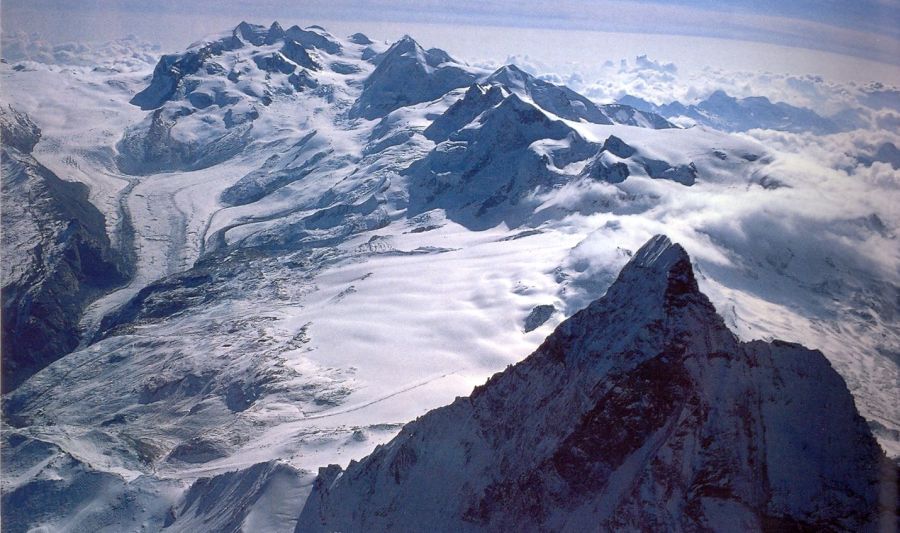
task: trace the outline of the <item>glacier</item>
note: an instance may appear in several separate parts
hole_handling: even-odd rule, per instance
[[[57,360],[43,360],[32,375],[3,394],[3,528],[12,530],[45,529],[292,530],[321,466],[361,459],[399,434],[406,423],[462,395],[539,346],[560,323],[605,293],[642,243],[656,233],[668,233],[691,253],[699,286],[741,341],[782,339],[822,350],[853,396],[855,405],[890,458],[900,457],[898,285],[896,235],[897,188],[840,174],[815,150],[796,154],[777,138],[729,133],[705,126],[682,128],[658,114],[619,104],[602,104],[510,65],[493,70],[466,64],[437,49],[426,50],[408,36],[389,46],[358,33],[344,40],[320,27],[244,24],[147,63],[114,57],[100,68],[23,61],[0,63],[3,98],[42,135],[23,146],[4,132],[4,168],[4,269],[31,272],[24,250],[52,232],[10,224],[13,197],[5,191],[23,161],[57,180],[92,207],[90,230],[119,273],[65,308],[74,333]],[[43,498],[41,513],[22,505]],[[890,166],[873,160],[872,173]]]

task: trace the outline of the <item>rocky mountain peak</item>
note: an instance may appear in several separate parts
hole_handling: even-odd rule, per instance
[[[445,94],[451,90],[469,85],[475,81],[478,76],[474,70],[453,60],[446,52],[436,49],[425,50],[413,39],[406,35],[391,46],[378,60],[376,68],[364,83],[364,89],[351,112],[351,116],[372,119],[383,116],[397,108],[434,99]]]
[[[273,44],[278,41],[284,38],[284,30],[278,21],[274,21],[271,25],[267,33],[265,40],[265,44]]]
[[[375,43],[369,37],[362,33],[358,32],[353,34],[348,37],[349,41],[355,44],[362,45],[370,45]]]
[[[511,88],[518,87],[524,87],[525,84],[532,76],[513,64],[509,64],[499,68],[487,78],[486,82],[491,83],[499,83]]]
[[[846,385],[821,354],[790,343],[739,342],[727,329],[698,287],[686,251],[659,234],[635,253],[607,294],[564,322],[530,357],[494,376],[472,394],[409,423],[395,439],[345,470],[334,465],[322,469],[297,523],[297,531],[423,529],[433,523],[455,531],[715,530],[866,530],[892,513],[889,507],[879,507],[878,476],[891,468],[856,409]]]
[[[643,245],[623,269],[616,284],[621,286],[634,284],[643,285],[661,282],[665,284],[667,294],[672,295],[700,294],[689,256],[682,246],[674,243],[667,237],[663,235],[656,235]]]
[[[235,28],[233,32],[234,37],[238,38],[246,42],[255,46],[259,46],[265,44],[267,37],[269,33],[269,29],[264,26],[255,24],[251,24],[245,21],[241,21]]]
[[[702,295],[699,291],[689,256],[682,246],[673,242],[664,235],[656,235],[640,248],[623,268],[613,285],[608,289],[606,297],[596,301],[592,306],[613,298],[620,299],[635,299],[634,301],[651,296],[680,295]],[[653,304],[660,303],[658,299]]]
[[[436,142],[440,142],[447,139],[451,134],[468,124],[482,113],[501,102],[510,93],[501,85],[485,85],[476,83],[469,87],[462,98],[453,104],[441,115],[434,120],[424,131],[426,137]]]
[[[329,54],[341,54],[342,47],[339,41],[329,33],[320,27],[316,26],[312,26],[304,28],[294,25],[284,31],[285,38],[294,40],[305,47],[315,48]]]
[[[403,57],[407,61],[411,59],[418,63],[431,68],[435,68],[445,63],[457,63],[447,52],[440,49],[434,48],[426,50],[413,38],[409,35],[405,35],[396,42],[385,52],[381,61],[396,61]]]

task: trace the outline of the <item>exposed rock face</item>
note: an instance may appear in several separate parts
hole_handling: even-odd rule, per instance
[[[294,41],[305,47],[318,49],[329,54],[340,54],[342,51],[342,46],[332,35],[319,26],[311,26],[303,29],[295,25],[284,31],[284,35],[286,38]]]
[[[878,526],[880,478],[891,469],[856,408],[845,384],[821,353],[779,341],[742,343],[729,331],[695,281],[689,257],[681,247],[657,235],[636,254],[604,296],[560,325],[535,353],[476,388],[471,397],[459,399],[408,424],[397,438],[344,471],[335,465],[321,469],[296,531],[377,531],[400,530],[478,531],[711,530],[862,530]],[[895,520],[895,495],[882,499],[883,521]]]
[[[174,97],[179,90],[185,91],[184,82],[185,78],[199,72],[202,68],[207,67],[209,59],[224,52],[242,47],[244,43],[237,37],[241,26],[239,26],[232,37],[219,40],[181,54],[163,55],[155,68],[150,85],[132,98],[131,103],[145,110],[149,110],[158,108]]]
[[[169,113],[164,109],[156,109],[141,123],[127,130],[119,144],[120,155],[117,162],[121,171],[131,174],[142,174],[170,170],[204,168],[223,161],[240,152],[249,141],[252,122],[260,115],[253,107],[248,110],[235,112],[231,109],[224,117],[224,132],[213,141],[199,143],[180,140],[173,133],[173,129],[177,124],[179,119],[189,115],[179,112]]]
[[[28,117],[11,109],[0,111],[3,138],[2,155],[2,247],[4,256],[2,298],[2,392],[11,391],[31,375],[75,348],[79,343],[78,321],[85,306],[104,291],[122,283],[129,277],[124,258],[112,252],[103,216],[88,200],[88,187],[78,183],[63,181],[31,156],[31,151],[40,138],[40,130]]]
[[[23,153],[29,154],[40,139],[41,132],[37,125],[32,122],[28,116],[23,113],[19,113],[10,106],[6,109],[0,108],[0,135],[3,145],[13,148]]]
[[[141,524],[149,530],[159,530],[162,526],[164,513],[173,502],[169,499],[175,483],[161,482],[144,475],[128,482],[120,475],[95,469],[92,465],[49,441],[35,438],[4,425],[0,445],[3,456],[2,492],[0,498],[4,511],[0,517],[3,532],[50,531],[64,529],[71,531],[101,531],[110,529],[110,524],[123,522],[123,517],[127,517],[128,523]],[[66,521],[60,521],[61,516],[70,518]]]
[[[452,105],[442,114],[435,119],[423,132],[427,138],[437,143],[444,141],[457,131],[471,122],[482,113],[500,103],[510,93],[500,85],[491,85],[473,84],[466,92],[463,97]]]
[[[507,65],[494,72],[486,81],[492,83],[502,84],[517,94],[529,97],[539,106],[562,118],[573,120],[583,120],[599,124],[612,124],[611,120],[591,101],[566,87],[555,85],[537,78],[512,65]]]
[[[557,118],[564,115],[573,120],[595,119],[607,125],[599,108],[594,108],[596,115],[574,116],[565,111],[586,108],[570,98],[584,98],[566,88],[544,83],[512,67],[504,67],[483,83],[475,83],[424,130],[424,136],[438,144],[427,156],[411,164],[404,172],[412,177],[410,184],[410,212],[419,213],[436,207],[444,209],[451,219],[473,229],[483,229],[504,222],[512,228],[520,224],[536,205],[536,196],[561,186],[572,179],[570,164],[581,161],[579,176],[610,183],[620,183],[636,172],[654,179],[667,179],[690,187],[698,180],[698,171],[692,163],[673,166],[666,161],[650,159],[617,137],[611,136],[601,145],[587,140],[568,123]],[[562,109],[560,99],[565,100],[569,107]]]
[[[523,329],[526,333],[538,328],[549,320],[555,311],[555,306],[548,304],[542,304],[534,307],[525,320]]]
[[[370,45],[375,43],[368,37],[362,33],[355,33],[348,37],[351,43],[362,45]]]

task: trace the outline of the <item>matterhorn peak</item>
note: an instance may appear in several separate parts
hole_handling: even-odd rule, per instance
[[[674,243],[665,235],[657,234],[641,247],[629,262],[626,268],[633,269],[643,269],[648,270],[652,273],[644,275],[663,276],[670,277],[675,269],[691,269],[689,256],[683,247],[679,244]]]
[[[739,342],[700,300],[684,302],[693,312],[654,301],[659,312],[648,320],[634,320],[646,311],[642,295],[660,286],[705,298],[696,288],[686,251],[659,234],[637,251],[608,293],[566,321],[528,358],[496,375],[472,393],[407,425],[395,439],[344,471],[335,465],[322,469],[297,523],[297,531],[348,531],[423,530],[438,523],[447,531],[580,531],[611,530],[726,531],[797,530],[874,530],[879,520],[879,469],[891,468],[861,417],[845,384],[821,353],[788,343]]]

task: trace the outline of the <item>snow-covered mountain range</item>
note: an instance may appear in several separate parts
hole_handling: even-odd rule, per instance
[[[692,446],[721,426],[742,445],[733,452],[750,454],[749,432],[784,422],[808,424],[782,403],[835,400],[834,431],[864,444],[848,455],[862,464],[878,453],[854,406],[889,457],[900,457],[898,273],[896,174],[872,144],[869,178],[848,180],[834,169],[867,156],[850,152],[833,166],[825,150],[791,151],[781,136],[765,141],[704,126],[682,128],[653,110],[596,102],[509,64],[492,70],[469,65],[407,37],[388,45],[359,34],[340,39],[322,28],[243,24],[149,64],[117,58],[106,64],[61,66],[29,61],[1,63],[3,154],[3,530],[293,530],[319,467],[365,457],[400,433],[404,424],[464,394],[536,348],[560,323],[610,292],[657,287],[653,276],[609,289],[620,269],[649,236],[668,233],[692,253],[698,283],[740,341],[728,332],[696,289],[683,331],[714,336],[718,344],[690,354],[733,353],[695,369],[684,352],[670,362],[685,378],[658,392],[747,406],[754,428],[699,423],[666,446]],[[735,469],[734,496],[700,501],[697,517],[789,518],[815,524],[821,492],[798,504],[799,495],[765,494],[748,477],[766,467]],[[666,311],[632,293],[636,325]],[[807,372],[801,388],[773,385],[774,374]],[[570,388],[585,413],[603,390]],[[323,518],[333,511],[320,479],[315,489]],[[820,355],[790,344],[763,344],[775,337],[822,350],[839,377]],[[736,390],[709,389],[712,374],[735,380]],[[810,469],[844,448],[821,450],[816,441]],[[872,498],[858,477],[847,488],[860,501]],[[866,517],[842,515],[843,528],[864,522]],[[633,262],[621,278],[649,272]],[[680,423],[674,411],[659,419],[669,427]],[[606,368],[583,378],[602,383]],[[665,341],[668,329],[640,342]],[[664,245],[666,258],[682,249]],[[752,457],[725,454],[725,462]]]
[[[782,102],[773,102],[765,97],[754,97],[736,98],[719,89],[696,104],[685,105],[677,101],[661,105],[655,105],[638,97],[627,95],[619,99],[619,103],[689,124],[698,124],[729,132],[745,131],[753,129],[768,129],[795,132],[810,132],[818,134],[829,134],[862,126],[859,122],[853,120],[852,113],[845,113],[835,118],[823,117],[812,110],[795,106]]]

